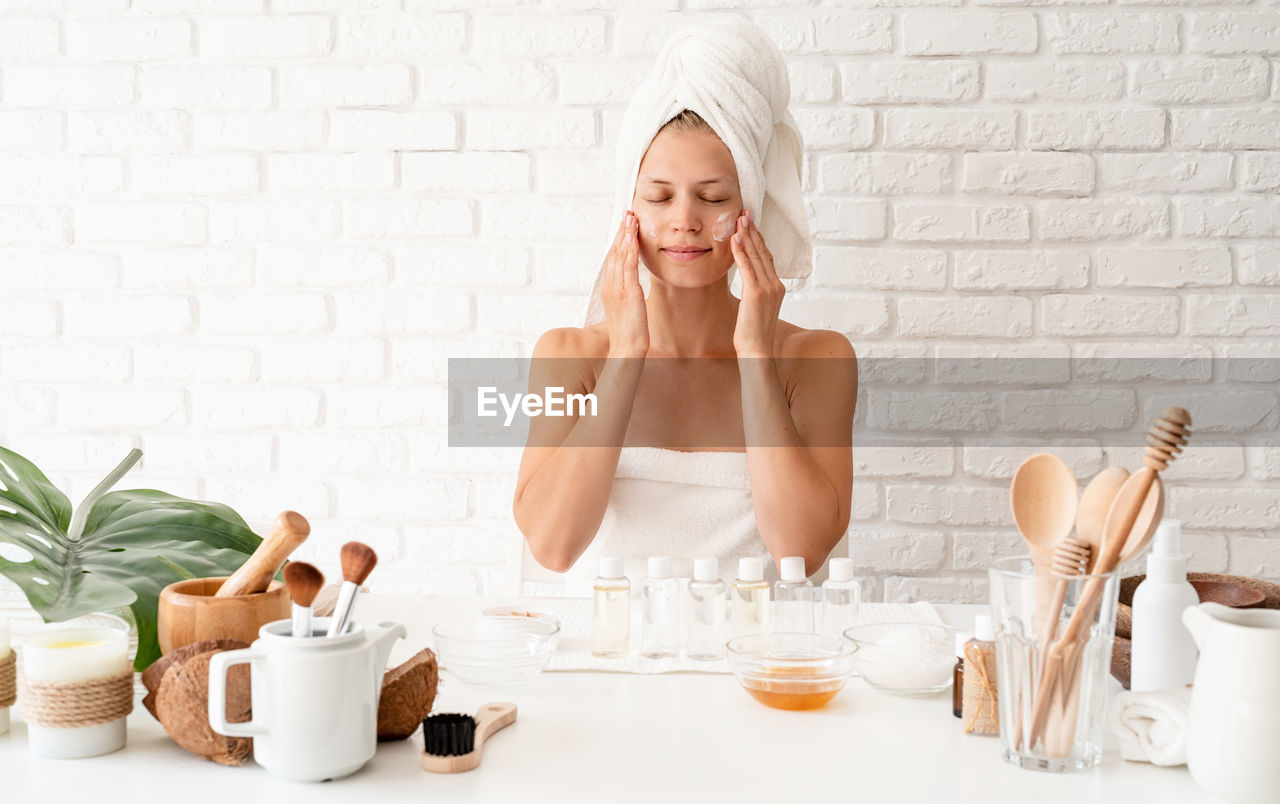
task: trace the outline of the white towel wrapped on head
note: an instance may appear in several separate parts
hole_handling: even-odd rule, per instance
[[[1160,766],[1173,766],[1186,764],[1187,728],[1191,689],[1181,689],[1147,692],[1123,692],[1117,695],[1108,711],[1108,723],[1119,738],[1122,757],[1126,760],[1148,762]]]
[[[623,118],[617,139],[614,210],[611,220],[617,223],[631,206],[641,160],[660,128],[687,108],[701,116],[727,146],[735,162],[744,208],[749,209],[774,259],[775,270],[781,278],[808,276],[812,260],[810,234],[801,191],[803,142],[789,107],[790,82],[781,53],[758,27],[741,17],[722,16],[677,30],[661,48],[652,71],[639,86]],[[601,274],[597,274],[587,313],[587,325],[604,320],[600,292]],[[612,244],[615,231],[609,230],[606,249]]]

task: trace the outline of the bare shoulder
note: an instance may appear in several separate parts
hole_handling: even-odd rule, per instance
[[[857,361],[854,347],[844,335],[836,331],[821,329],[807,329],[779,320],[779,331],[777,335],[778,355],[784,358],[843,358]]]
[[[603,324],[586,327],[564,327],[552,329],[544,333],[538,340],[534,349],[534,357],[600,359],[608,355],[608,340],[607,331]]]

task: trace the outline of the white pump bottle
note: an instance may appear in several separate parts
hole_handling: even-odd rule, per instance
[[[1199,604],[1198,596],[1193,586],[1187,581],[1187,558],[1181,554],[1181,522],[1167,519],[1159,525],[1154,538],[1154,547],[1147,561],[1147,575],[1135,590],[1132,608],[1132,632],[1131,691],[1180,689],[1192,683],[1198,656],[1197,647],[1191,635],[1182,622],[1182,613],[1187,607]]]

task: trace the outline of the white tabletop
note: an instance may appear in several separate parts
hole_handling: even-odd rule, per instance
[[[177,747],[141,705],[130,716],[127,748],[112,755],[82,760],[45,760],[30,756],[18,707],[10,734],[0,736],[0,775],[7,801],[63,801],[91,795],[94,800],[150,802],[169,797],[182,802],[274,802],[305,793],[310,801],[563,802],[594,801],[679,802],[722,799],[734,792],[753,802],[845,801],[875,804],[890,802],[1010,802],[1041,804],[1115,802],[1203,803],[1205,798],[1184,768],[1161,768],[1122,761],[1110,736],[1101,766],[1088,772],[1058,775],[1020,770],[1001,761],[998,738],[965,735],[951,712],[950,694],[916,700],[880,694],[855,678],[826,708],[805,712],[774,711],[753,701],[729,675],[682,673],[646,676],[588,672],[548,672],[527,685],[499,693],[467,687],[444,672],[436,701],[436,711],[473,711],[487,701],[509,700],[519,705],[518,721],[488,741],[480,768],[464,774],[436,775],[420,770],[421,736],[381,745],[375,758],[356,775],[334,782],[306,786],[275,779],[254,763],[232,769],[201,760]],[[391,654],[394,663],[430,644],[430,635],[412,626],[416,597],[360,596],[360,620],[395,619],[409,624],[409,635]],[[938,606],[946,621],[967,627],[978,607]]]

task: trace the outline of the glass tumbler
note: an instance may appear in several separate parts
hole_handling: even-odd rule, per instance
[[[1110,668],[1119,586],[1117,573],[1072,576],[1036,572],[1029,558],[1009,558],[996,561],[989,570],[992,611],[995,620],[998,702],[1002,755],[1006,762],[1027,769],[1059,772],[1089,769],[1100,761],[1105,715],[1106,681]]]

